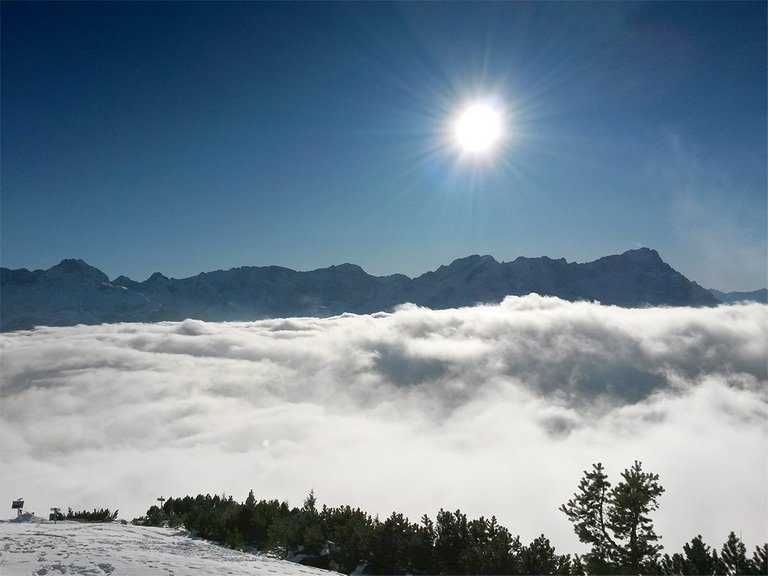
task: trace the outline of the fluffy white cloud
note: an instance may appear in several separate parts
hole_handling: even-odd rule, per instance
[[[656,519],[665,544],[674,552],[699,532],[710,545],[720,546],[729,530],[740,530],[749,545],[768,540],[764,514],[768,501],[768,384],[767,379],[768,307],[756,304],[703,309],[671,308],[632,310],[531,295],[492,306],[436,311],[406,305],[391,314],[269,320],[247,323],[186,322],[45,328],[2,335],[2,420],[0,502],[24,495],[31,510],[45,512],[51,506],[119,508],[123,517],[139,516],[160,496],[228,492],[241,501],[252,487],[258,497],[286,499],[297,505],[312,487],[323,504],[358,506],[384,516],[397,509],[416,521],[424,512],[433,516],[439,508],[460,509],[471,516],[492,515],[526,541],[544,532],[562,552],[581,550],[565,517],[556,508],[571,496],[584,469],[601,460],[614,478],[637,458],[658,474],[666,490]]]

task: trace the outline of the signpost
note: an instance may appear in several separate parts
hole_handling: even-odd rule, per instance
[[[23,510],[24,502],[23,498],[15,499],[12,503],[12,509],[18,510],[17,511],[17,517],[19,517],[23,514]]]
[[[163,506],[164,501],[166,501],[167,500],[163,497],[160,497],[156,499],[160,502],[160,510],[161,518],[164,513]]]

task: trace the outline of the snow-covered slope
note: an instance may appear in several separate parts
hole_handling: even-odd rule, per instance
[[[0,573],[4,576],[77,574],[81,575],[148,576],[218,575],[319,576],[334,573],[289,562],[228,549],[200,539],[192,538],[185,532],[168,528],[141,527],[117,523],[95,524],[72,522],[26,522],[0,521]]]
[[[413,279],[398,274],[385,277],[371,276],[357,265],[345,264],[308,272],[300,272],[280,267],[244,267],[205,273],[187,279],[172,279],[157,273],[141,283],[122,276],[110,282],[104,274],[80,260],[66,260],[46,271],[0,269],[0,329],[6,331],[42,325],[57,326],[111,322],[198,319],[209,321],[255,320],[267,318],[307,316],[326,317],[348,312],[369,313],[386,310],[407,302],[436,309],[445,309],[483,303],[499,303],[507,296],[536,293],[572,301],[591,300],[627,307],[657,306],[712,306],[719,303],[713,295],[666,264],[655,250],[644,248],[582,264],[547,258],[518,258],[511,262],[499,262],[490,256],[469,256]]]
[[[140,293],[112,283],[105,274],[81,260],[69,259],[45,271],[37,271],[0,269],[0,326],[3,331],[28,328],[34,325],[67,326],[79,324],[96,324],[105,322],[138,321],[150,319],[159,306]]]

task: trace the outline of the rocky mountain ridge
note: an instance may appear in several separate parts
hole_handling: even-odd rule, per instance
[[[715,289],[709,289],[709,291],[714,297],[724,303],[733,303],[745,301],[753,301],[765,303],[768,303],[768,289],[764,288],[753,291],[739,291],[725,292]]]
[[[560,259],[520,257],[510,262],[499,262],[490,256],[468,256],[412,279],[402,274],[380,277],[370,275],[358,266],[347,263],[304,273],[277,266],[236,268],[202,273],[186,279],[175,279],[156,273],[141,283],[121,275],[112,281],[102,272],[81,260],[67,259],[47,270],[0,269],[0,331],[27,329],[37,325],[63,326],[84,323],[178,320],[190,318],[212,321],[254,320],[270,317],[310,316],[330,316],[346,312],[365,313],[387,310],[407,302],[438,309],[498,302],[508,295],[524,295],[533,292],[573,301],[592,300],[625,307],[661,306],[713,306],[720,302],[710,292],[686,278],[663,261],[655,250],[643,248],[581,264]]]

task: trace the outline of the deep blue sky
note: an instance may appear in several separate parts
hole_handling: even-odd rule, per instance
[[[4,267],[47,268],[66,257],[80,257],[114,277],[122,273],[141,281],[157,270],[175,278],[238,265],[281,265],[304,271],[350,261],[377,275],[401,272],[414,276],[471,253],[490,254],[500,260],[545,255],[583,262],[643,245],[655,248],[675,268],[707,287],[731,290],[765,287],[768,256],[766,192],[766,3],[593,3],[5,3],[0,4],[2,27],[2,167],[0,260]],[[506,144],[490,161],[471,162],[458,156],[443,132],[460,104],[475,96],[490,96],[502,102],[511,120]]]

